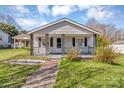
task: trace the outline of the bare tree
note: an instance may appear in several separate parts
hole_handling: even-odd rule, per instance
[[[114,26],[116,25],[110,24],[102,24],[98,22],[94,19],[89,19],[86,24],[87,26],[92,28],[100,32],[101,34],[102,32],[102,35],[108,39],[113,42],[116,41],[117,37],[117,35],[118,29]]]

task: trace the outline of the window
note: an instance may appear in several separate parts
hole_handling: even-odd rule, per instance
[[[50,46],[53,47],[53,38],[51,36],[50,41]]]
[[[72,38],[72,44],[74,48],[75,46],[75,38]]]
[[[41,47],[41,37],[39,37],[38,40],[38,47]]]
[[[57,38],[57,48],[61,48],[61,38]]]
[[[84,46],[87,47],[87,38],[85,36],[84,41]]]

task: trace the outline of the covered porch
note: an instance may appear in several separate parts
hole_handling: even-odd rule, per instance
[[[46,35],[38,36],[34,36],[33,41],[34,43],[32,47],[33,47],[32,49],[33,55],[39,56],[43,55],[41,56],[46,55],[58,55],[58,56],[66,54],[69,50],[73,48],[77,50],[81,55],[92,55],[94,51],[94,49],[96,45],[96,35],[94,34],[44,34]]]
[[[14,42],[13,43],[13,47],[16,48],[26,48],[30,47],[30,42],[29,44],[30,38],[29,40],[29,35],[22,33],[24,34],[20,34],[12,38]]]

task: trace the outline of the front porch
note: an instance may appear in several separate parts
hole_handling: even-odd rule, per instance
[[[76,35],[66,34],[67,35],[63,34],[59,34],[55,35],[51,34],[47,35],[49,34],[46,34],[42,36],[38,36],[34,38],[33,39],[34,44],[33,45],[32,52],[34,56],[43,56],[45,55],[49,57],[52,55],[60,57],[61,56],[68,53],[69,50],[73,48],[78,51],[81,55],[92,55],[94,51],[94,47],[96,46],[96,40],[95,35],[93,35],[89,34],[85,35],[81,34],[83,35],[75,34]]]

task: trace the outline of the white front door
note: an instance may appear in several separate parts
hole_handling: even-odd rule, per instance
[[[62,53],[62,51],[61,47],[62,47],[61,43],[62,41],[60,37],[56,37],[55,40],[55,53]]]

